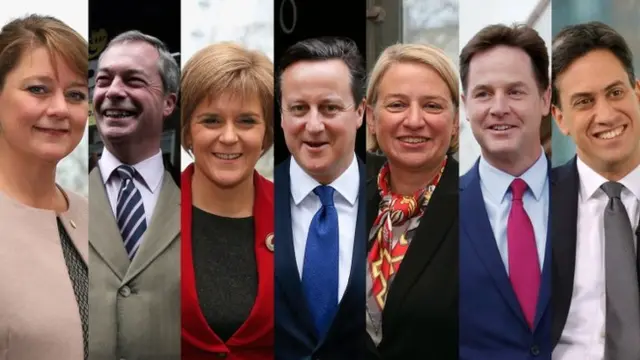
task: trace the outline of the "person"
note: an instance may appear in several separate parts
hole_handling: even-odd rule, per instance
[[[97,166],[89,175],[90,211],[90,287],[89,291],[90,311],[90,358],[95,359],[143,358],[148,359],[178,359],[180,355],[180,191],[164,167],[160,145],[163,122],[174,110],[179,86],[179,67],[163,43],[154,37],[135,31],[128,31],[113,38],[99,57],[93,99],[97,128],[105,146]]]
[[[563,221],[553,222],[552,235],[554,260],[553,273],[553,321],[552,340],[555,347],[552,358],[560,360],[587,359],[640,360],[640,308],[638,276],[640,269],[638,246],[640,211],[640,86],[635,77],[631,50],[622,36],[609,26],[598,22],[568,26],[557,34],[552,43],[552,78],[553,82],[552,113],[561,132],[571,137],[576,145],[577,156],[555,170],[552,179],[552,214],[562,214]]]
[[[182,98],[181,116],[182,122],[182,145],[194,158],[194,163],[190,164],[182,174],[182,227],[181,231],[182,305],[182,360],[210,359],[214,357],[242,360],[274,359],[273,240],[274,216],[273,183],[254,170],[258,161],[273,143],[274,73],[272,62],[263,54],[232,43],[220,43],[205,47],[193,55],[183,68],[181,84]]]
[[[364,109],[363,98],[365,75],[363,60],[355,43],[351,39],[332,37],[304,39],[286,50],[279,63],[281,122],[286,144],[291,156],[277,166],[274,174],[275,190],[275,237],[276,241],[275,262],[275,350],[277,359],[327,358],[353,360],[363,358],[365,342],[365,295],[366,229],[365,166],[355,154],[356,133],[362,124]]]
[[[367,275],[367,331],[371,340],[368,347],[370,359],[457,359],[458,347],[458,163],[452,156],[457,150],[459,91],[455,66],[440,49],[428,45],[398,44],[389,47],[382,52],[371,72],[366,95],[366,116],[368,129],[387,160],[376,176],[368,180],[367,188],[368,226],[369,232]]]
[[[499,24],[487,26],[474,35],[460,53],[460,67],[464,106],[474,136],[481,148],[481,155],[474,165],[460,180],[460,292],[459,296],[460,359],[520,359],[536,357],[547,359],[551,358],[550,329],[551,314],[550,297],[550,278],[551,250],[548,233],[550,199],[549,180],[549,162],[542,147],[540,132],[542,119],[550,112],[549,65],[548,51],[544,41],[535,30],[525,25],[509,26]]]
[[[56,185],[56,165],[77,147],[83,136],[88,119],[87,42],[78,32],[54,17],[32,14],[7,22],[0,31],[0,230],[2,237],[0,245],[0,270],[4,275],[0,280],[0,357],[15,360],[48,359],[87,360],[88,282],[87,260],[88,248],[88,200],[83,196]]]

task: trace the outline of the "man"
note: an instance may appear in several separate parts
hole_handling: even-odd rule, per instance
[[[555,170],[552,178],[553,248],[553,304],[554,312],[552,338],[555,347],[552,358],[560,360],[586,359],[633,360],[640,359],[640,308],[638,276],[640,269],[638,254],[640,183],[640,84],[635,78],[631,51],[623,38],[612,28],[601,23],[593,22],[566,27],[553,40],[552,78],[553,82],[552,112],[561,131],[572,138],[576,145],[577,157]]]
[[[160,144],[163,122],[173,111],[176,104],[179,82],[179,67],[161,40],[135,31],[130,31],[115,37],[99,58],[93,101],[97,126],[105,147],[97,166],[90,174],[90,259],[89,263],[90,289],[90,359],[180,359],[180,247],[179,241],[180,219],[180,190],[164,168]]]
[[[275,254],[275,306],[276,318],[275,351],[277,359],[359,359],[364,346],[365,326],[365,263],[366,257],[365,166],[355,155],[355,138],[363,117],[363,98],[365,71],[356,44],[350,40],[335,38],[303,40],[287,49],[279,64],[279,78],[281,113],[281,124],[287,146],[292,156],[275,169],[275,196],[276,210],[275,237],[277,243]]]
[[[508,360],[538,357],[548,360],[551,355],[550,332],[550,247],[548,243],[549,186],[548,181],[549,164],[540,141],[541,120],[549,113],[550,100],[548,51],[543,40],[535,30],[526,26],[490,25],[478,32],[461,51],[460,60],[464,105],[473,133],[481,148],[481,157],[460,180],[460,296],[459,301],[460,333],[460,359],[476,359]]]

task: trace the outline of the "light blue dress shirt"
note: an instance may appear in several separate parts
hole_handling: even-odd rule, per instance
[[[508,251],[507,228],[512,199],[510,186],[515,177],[496,168],[487,162],[484,158],[480,157],[479,168],[480,183],[486,210],[498,249],[508,274]],[[542,267],[544,263],[547,235],[549,208],[549,190],[548,163],[543,150],[538,159],[520,178],[527,182],[528,188],[523,196],[524,207],[533,225],[540,266]]]

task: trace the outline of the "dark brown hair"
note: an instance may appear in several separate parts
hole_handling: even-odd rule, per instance
[[[507,46],[521,49],[530,57],[534,74],[540,90],[543,91],[549,86],[549,56],[545,43],[536,30],[526,25],[517,25],[508,26],[501,24],[496,24],[487,26],[478,32],[465,46],[462,50],[459,58],[461,78],[463,89],[466,93],[468,82],[469,69],[472,58],[476,55],[498,46]]]
[[[627,73],[631,84],[635,83],[635,77],[633,65],[633,56],[629,47],[624,38],[611,27],[600,22],[588,22],[588,23],[573,25],[565,27],[554,37],[552,48],[552,78],[553,82],[552,95],[552,104],[559,107],[560,105],[558,92],[555,84],[557,77],[561,74],[577,59],[584,56],[588,53],[595,50],[608,50],[619,60]]]

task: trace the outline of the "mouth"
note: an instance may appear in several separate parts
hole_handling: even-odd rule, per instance
[[[599,139],[604,140],[610,140],[618,137],[622,135],[626,129],[628,125],[622,125],[613,129],[606,131],[595,133],[593,136]]]
[[[121,119],[132,118],[137,117],[138,113],[138,112],[132,110],[124,109],[108,109],[102,111],[102,115],[107,118],[116,119]]]
[[[508,131],[514,128],[516,128],[515,126],[506,124],[496,124],[498,125],[493,125],[488,127],[490,130],[498,132],[503,132]]]
[[[234,160],[239,158],[243,155],[240,153],[213,153],[214,156],[219,159],[224,160]]]
[[[419,144],[426,143],[429,139],[430,138],[419,136],[403,136],[396,138],[399,140],[404,143],[413,145],[414,144]]]
[[[41,132],[51,135],[58,135],[56,136],[64,135],[70,132],[68,129],[58,128],[49,128],[34,126],[34,130]]]
[[[328,142],[312,141],[305,141],[304,144],[305,145],[308,147],[312,149],[320,149],[324,146],[329,144]]]

